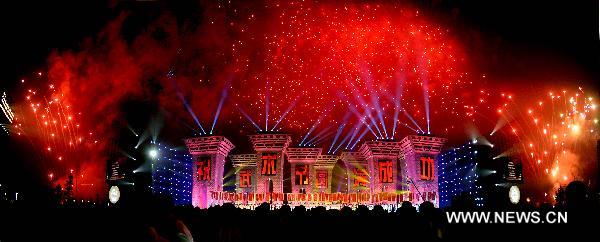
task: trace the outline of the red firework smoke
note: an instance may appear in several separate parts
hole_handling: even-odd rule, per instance
[[[62,176],[72,167],[84,172],[95,189],[85,196],[101,191],[106,160],[116,151],[114,145],[122,118],[121,105],[130,100],[157,100],[163,109],[198,131],[194,120],[183,104],[188,103],[204,129],[209,129],[224,89],[230,92],[215,128],[225,135],[238,137],[257,130],[283,130],[294,133],[298,144],[302,140],[313,144],[329,142],[339,126],[339,144],[344,136],[353,138],[343,142],[356,142],[362,138],[398,138],[410,133],[423,132],[451,135],[456,125],[476,114],[478,95],[473,95],[465,55],[450,30],[430,20],[413,7],[390,3],[349,3],[344,5],[298,1],[259,3],[212,3],[201,6],[202,20],[178,21],[175,16],[165,13],[149,24],[134,38],[124,38],[121,32],[130,15],[122,14],[95,37],[84,41],[80,50],[57,52],[49,56],[47,80],[55,88],[49,96],[58,97],[62,105],[69,105],[71,111],[60,113],[64,115],[83,113],[76,117],[81,129],[92,133],[85,141],[94,141],[83,150],[72,150],[73,159],[59,161],[49,158],[53,171]],[[187,128],[178,121],[167,120],[165,128],[176,134],[187,135]],[[31,133],[38,147],[45,147],[47,131],[43,128]],[[256,127],[244,119],[239,110],[244,110],[256,123]],[[30,128],[38,128],[40,120],[28,118]],[[64,134],[65,141],[73,137]],[[54,152],[47,157],[57,157]]]

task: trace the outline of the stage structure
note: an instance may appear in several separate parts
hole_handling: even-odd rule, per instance
[[[235,146],[226,138],[222,136],[206,136],[186,139],[185,143],[189,151],[193,158],[193,163],[192,167],[193,171],[192,205],[196,207],[205,208],[215,204],[209,192],[218,191],[223,191],[223,180],[225,160],[229,153]]]
[[[363,144],[359,150],[362,157],[366,160],[370,181],[368,186],[370,193],[394,193],[403,190],[402,183],[402,176],[400,175],[403,171],[400,167],[399,157],[400,147],[400,143],[395,141],[368,141]]]
[[[372,206],[378,204],[388,208],[394,208],[405,200],[417,204],[428,200],[439,206],[438,174],[436,157],[447,139],[421,135],[410,135],[400,141],[390,140],[377,140],[364,142],[357,151],[344,150],[338,155],[322,154],[322,147],[291,147],[291,135],[279,133],[261,133],[248,136],[254,152],[246,154],[235,154],[229,156],[233,164],[236,184],[235,192],[223,192],[223,168],[226,158],[234,147],[224,136],[211,136],[187,139],[186,144],[193,158],[193,189],[192,202],[194,206],[203,208],[224,203],[234,203],[237,207],[254,208],[264,202],[270,203],[272,207],[278,207],[286,203],[292,206],[303,205],[307,207],[323,206],[331,208],[362,205]],[[291,191],[283,191],[283,181],[291,181]],[[290,164],[288,172],[284,172],[286,161]],[[333,171],[335,166],[340,167],[334,176]],[[333,193],[332,184],[337,184],[335,191]],[[339,188],[340,184],[348,188]]]
[[[314,193],[332,193],[333,169],[336,163],[340,158],[339,156],[335,155],[317,155],[317,161],[314,166],[314,170],[313,174],[315,174],[313,179],[314,183]]]
[[[322,148],[291,147],[292,148],[288,148],[286,152],[288,161],[291,166],[292,189],[292,193],[298,193],[302,194],[313,193],[313,188],[317,183],[310,181],[315,178],[315,171],[314,167],[317,161],[317,157],[321,154]]]
[[[422,135],[409,135],[400,141],[400,159],[401,169],[405,171],[403,175],[406,182],[404,190],[408,190],[412,195],[412,199],[413,203],[420,203],[426,201],[432,201],[436,207],[439,206],[438,167],[436,163],[436,158],[447,139]]]
[[[333,167],[340,157],[335,155],[322,155],[322,148],[293,147],[286,150],[287,159],[291,165],[292,193],[306,194],[309,193],[331,193],[331,184]]]
[[[346,164],[348,177],[348,193],[362,193],[367,192],[369,182],[368,167],[366,162],[363,157],[359,152],[347,151],[343,151],[341,154],[342,161]]]
[[[242,154],[240,155],[231,155],[230,158],[233,163],[236,175],[236,193],[256,193],[256,178],[257,170],[256,172],[257,164],[257,154]]]
[[[256,179],[256,193],[272,193],[283,194],[283,172],[284,156],[287,149],[291,142],[291,137],[287,134],[265,133],[267,134],[262,134],[250,135],[249,137],[257,156],[256,163],[257,170]]]

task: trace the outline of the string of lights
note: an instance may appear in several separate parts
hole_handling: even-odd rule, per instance
[[[451,205],[452,199],[458,196],[467,195],[473,199],[476,206],[484,206],[484,201],[482,194],[482,186],[478,182],[479,177],[477,165],[480,161],[478,154],[478,146],[470,142],[462,146],[444,151],[438,157],[438,161],[440,174],[439,179],[440,207],[446,207]]]
[[[192,184],[192,156],[188,153],[186,149],[178,149],[170,148],[164,145],[157,143],[154,149],[150,151],[152,159],[152,188],[154,193],[160,196],[171,198],[173,203],[178,206],[191,204]]]

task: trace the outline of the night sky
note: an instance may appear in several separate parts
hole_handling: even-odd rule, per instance
[[[263,129],[266,102],[271,107],[270,127],[291,106],[293,111],[281,123],[282,130],[293,132],[296,145],[314,125],[313,135],[329,136],[323,142],[327,148],[343,121],[348,121],[347,127],[358,125],[363,108],[352,90],[364,90],[373,83],[361,81],[349,85],[347,80],[357,76],[367,79],[362,68],[381,71],[367,72],[375,79],[395,79],[400,72],[407,81],[405,87],[408,112],[424,127],[423,98],[420,88],[424,73],[429,74],[432,132],[450,137],[456,145],[469,138],[463,125],[456,127],[442,121],[449,117],[454,120],[468,119],[469,111],[459,109],[479,96],[470,94],[485,90],[486,98],[493,100],[500,90],[525,96],[537,91],[544,93],[550,88],[576,88],[583,85],[587,93],[598,97],[600,50],[597,2],[545,1],[439,1],[362,2],[354,0],[343,13],[343,7],[327,2],[297,6],[285,4],[281,9],[274,3],[232,3],[214,4],[192,1],[55,1],[48,2],[20,1],[3,6],[0,23],[4,33],[1,72],[2,92],[22,94],[21,78],[45,86],[49,75],[60,88],[70,87],[66,99],[87,115],[80,120],[101,137],[98,148],[88,148],[100,153],[89,157],[94,171],[103,169],[98,160],[115,158],[119,150],[130,151],[139,139],[131,135],[128,127],[175,146],[182,145],[181,139],[201,132],[184,106],[181,97],[191,106],[206,131],[210,130],[215,111],[224,89],[228,94],[214,132],[230,137],[239,148],[234,152],[248,151],[246,135],[257,131],[241,114],[240,107]],[[45,183],[47,169],[32,169],[40,166],[39,161],[27,155],[27,147],[4,134],[0,136],[3,157],[0,182],[25,191],[39,189],[39,183]],[[427,56],[432,62],[430,67],[411,74],[403,74],[420,65],[418,56],[409,51],[416,46],[441,50],[444,54]],[[410,60],[399,73],[390,57],[403,54]],[[380,101],[386,121],[393,117],[394,101]],[[395,82],[374,84],[378,93],[394,92]],[[407,34],[418,25],[425,33],[435,35],[432,39]],[[376,135],[392,137],[383,130],[362,131],[369,140]],[[398,127],[394,139],[413,132]],[[367,32],[364,38],[353,39],[358,28]],[[394,38],[409,39],[407,46],[394,42]],[[491,102],[480,114],[494,109],[497,104]],[[354,105],[357,110],[354,114],[341,106]],[[388,25],[385,31],[374,33],[368,31]],[[347,42],[370,45],[361,49]],[[386,39],[381,43],[371,40],[369,36]],[[372,104],[369,92],[360,93]],[[364,22],[358,22],[364,12],[368,16]],[[494,127],[495,120],[480,125]],[[437,76],[434,71],[452,69]],[[48,167],[61,167],[60,161]],[[279,26],[276,18],[287,24]],[[388,120],[387,132],[393,130]],[[15,94],[17,103],[23,98]],[[38,72],[43,72],[43,77],[36,77]],[[368,15],[378,17],[369,21]],[[450,98],[461,98],[458,103]]]

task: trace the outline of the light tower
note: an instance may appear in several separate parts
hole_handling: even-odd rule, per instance
[[[221,192],[223,189],[223,179],[225,159],[229,153],[235,146],[226,138],[222,136],[206,136],[186,139],[185,142],[190,154],[193,156],[193,176],[192,203],[194,207],[208,208],[211,204],[210,192]]]
[[[399,176],[401,170],[399,164],[400,142],[392,141],[370,141],[364,143],[359,150],[362,156],[366,160],[370,178],[369,188],[371,193],[374,194],[385,192],[390,193],[394,193],[398,190],[402,190],[402,182],[400,174]]]
[[[256,164],[257,171],[256,178],[256,193],[283,193],[283,166],[284,156],[287,148],[291,142],[291,137],[287,134],[282,134],[267,133],[263,134],[250,135],[249,137],[253,147],[257,155]]]
[[[358,193],[368,191],[369,184],[370,177],[369,179],[368,168],[367,163],[359,152],[347,151],[343,151],[341,154],[341,159],[345,164],[347,169],[348,189],[348,193]]]
[[[421,135],[409,135],[400,142],[400,156],[401,164],[405,167],[401,167],[404,186],[404,190],[409,190],[412,195],[412,203],[420,203],[426,201],[431,201],[436,207],[439,206],[438,168],[436,162],[436,158],[440,151],[447,139]]]
[[[312,193],[313,188],[316,184],[312,182],[312,181],[315,176],[314,170],[314,166],[317,162],[317,157],[322,153],[322,148],[314,148],[296,147],[286,149],[287,158],[291,165],[292,193]]]

